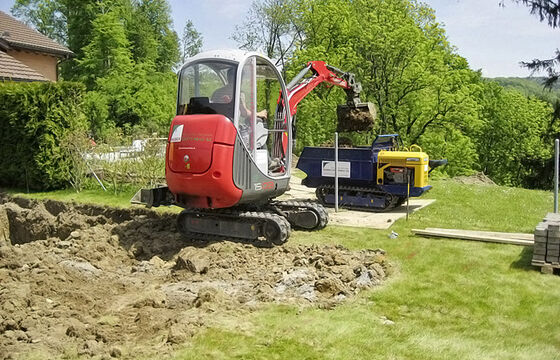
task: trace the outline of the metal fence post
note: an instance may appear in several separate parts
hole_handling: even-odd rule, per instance
[[[554,170],[554,213],[558,213],[558,188],[559,178],[558,180],[559,174],[559,167],[560,145],[560,140],[556,138],[555,143],[555,149]]]
[[[338,132],[335,132],[335,212],[338,212]]]

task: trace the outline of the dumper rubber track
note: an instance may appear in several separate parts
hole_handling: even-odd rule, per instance
[[[401,205],[406,199],[405,197],[394,195],[377,188],[360,187],[352,186],[339,186],[339,197],[343,197],[339,202],[339,207],[355,210],[375,212],[383,212],[391,210]],[[316,196],[321,204],[331,207],[335,205],[334,202],[327,201],[327,196],[332,195],[333,200],[335,191],[334,185],[322,185],[316,188]],[[353,198],[369,199],[376,198],[383,202],[383,206],[374,206],[372,200],[367,204],[372,204],[371,206],[362,206],[354,204],[350,199]]]
[[[286,242],[289,237],[291,230],[290,223],[283,217],[274,213],[266,211],[249,211],[245,209],[219,209],[215,210],[205,209],[184,209],[177,218],[177,225],[180,232],[186,236],[202,240],[221,240],[235,238],[253,241],[257,241],[263,238],[268,242],[276,245],[280,245]]]
[[[291,224],[292,228],[310,231],[320,230],[326,227],[328,223],[328,214],[326,210],[322,205],[315,202],[296,200],[291,200],[289,201],[276,201],[271,203],[271,207],[280,215],[286,218]]]

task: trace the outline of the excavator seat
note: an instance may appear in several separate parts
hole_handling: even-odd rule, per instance
[[[208,97],[191,97],[187,106],[186,110],[185,115],[202,114],[221,114],[229,118],[229,119],[233,119],[234,108],[233,107],[233,102],[229,103],[211,103]]]
[[[429,161],[429,165],[430,169],[429,172],[433,171],[436,168],[440,166],[446,165],[448,162],[448,160],[447,159],[443,159],[435,160],[430,159]]]

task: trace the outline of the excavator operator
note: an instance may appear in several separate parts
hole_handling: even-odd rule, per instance
[[[212,103],[229,103],[233,100],[235,79],[235,72],[233,68],[227,69],[227,83],[222,87],[215,90],[212,95],[211,100]],[[246,106],[245,94],[241,91],[240,98],[240,110],[241,116],[246,117],[251,117],[251,112]],[[256,113],[256,117],[263,119],[267,119],[268,114],[266,108]]]

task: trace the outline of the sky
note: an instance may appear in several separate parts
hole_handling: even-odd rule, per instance
[[[505,7],[499,7],[499,0],[423,0],[436,11],[436,20],[443,25],[449,40],[459,54],[467,59],[472,69],[476,70],[480,69],[485,77],[514,76],[522,77],[529,76],[530,72],[519,65],[519,61],[529,61],[535,58],[550,58],[557,47],[559,29],[553,29],[530,14],[526,6],[516,4],[510,0],[505,1]],[[244,15],[250,7],[252,0],[169,0],[176,32],[180,35],[187,20],[191,20],[198,31],[202,33],[204,40],[204,50],[223,48],[235,48],[236,44],[230,37],[236,25],[242,22]],[[8,12],[15,0],[0,0],[0,10]]]

